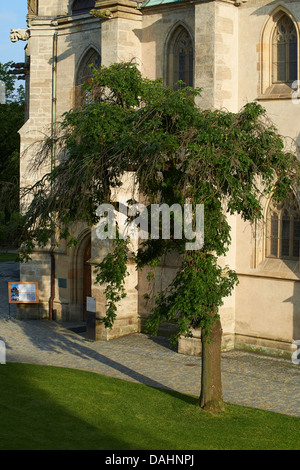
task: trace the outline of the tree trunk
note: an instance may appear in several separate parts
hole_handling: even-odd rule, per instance
[[[199,403],[201,408],[207,411],[224,411],[225,407],[224,406],[222,393],[221,370],[221,351],[222,329],[220,320],[218,318],[213,324],[209,340],[206,340],[201,334],[202,350],[202,364],[201,387],[201,391]]]

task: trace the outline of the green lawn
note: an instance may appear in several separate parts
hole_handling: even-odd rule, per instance
[[[18,255],[15,253],[11,253],[1,252],[0,255],[0,262],[15,261],[16,261]]]
[[[32,365],[10,364],[0,365],[0,401],[1,405],[0,450],[26,450],[30,449],[63,450],[148,450],[247,449],[300,449],[300,419],[274,413],[237,406],[228,405],[225,413],[214,416],[197,409],[195,397],[188,396],[72,369]]]

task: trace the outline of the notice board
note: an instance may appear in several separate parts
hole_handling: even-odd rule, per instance
[[[16,303],[39,303],[38,296],[38,282],[9,282],[8,287],[9,303],[15,304]]]

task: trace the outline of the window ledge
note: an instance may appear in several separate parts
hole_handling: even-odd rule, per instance
[[[261,101],[276,100],[291,100],[292,98],[292,94],[287,95],[279,95],[273,94],[271,95],[261,95],[256,98],[257,101]],[[297,99],[299,99],[298,96]]]
[[[271,278],[286,280],[300,281],[299,260],[277,259],[271,258],[267,258],[261,262],[257,268],[248,270],[238,273],[241,275]]]
[[[264,100],[285,100],[294,98],[294,93],[295,95],[296,90],[292,89],[290,85],[286,84],[275,84],[271,86],[265,91],[265,92],[257,97],[257,101]],[[297,96],[298,100],[300,97],[298,96]]]

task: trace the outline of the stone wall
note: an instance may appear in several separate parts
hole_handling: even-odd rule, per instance
[[[163,78],[166,84],[168,42],[177,26],[182,25],[188,30],[194,42],[194,85],[203,89],[202,96],[197,103],[201,106],[212,108],[224,108],[235,113],[248,102],[259,100],[282,134],[300,143],[300,126],[298,116],[298,106],[293,103],[290,96],[270,98],[264,94],[267,84],[269,40],[272,29],[272,16],[281,9],[291,15],[296,23],[299,40],[300,10],[299,1],[284,2],[261,0],[251,0],[238,6],[230,1],[184,1],[146,7],[139,10],[133,0],[97,0],[96,6],[99,10],[108,12],[104,20],[87,15],[69,16],[72,2],[65,0],[39,0],[39,16],[30,20],[30,38],[27,51],[30,56],[30,95],[29,118],[21,130],[21,185],[33,184],[49,168],[50,158],[38,173],[29,172],[28,168],[38,149],[34,143],[50,132],[52,105],[52,57],[54,32],[58,35],[57,89],[56,117],[58,121],[63,113],[74,106],[76,75],[85,55],[91,47],[101,55],[102,65],[108,65],[117,61],[136,61],[144,75],[152,79]],[[259,348],[271,351],[290,351],[292,342],[300,335],[299,316],[299,266],[276,260],[271,264],[265,257],[265,224],[259,224],[255,227],[241,221],[239,217],[231,217],[232,245],[226,258],[219,261],[238,271],[240,283],[231,297],[226,299],[220,313],[224,335],[223,347],[227,349],[232,347]],[[80,266],[83,248],[88,236],[92,236],[92,260],[100,253],[94,231],[90,235],[85,227],[74,227],[82,242],[82,249],[69,249],[63,245],[56,253],[56,295],[54,304],[58,319],[80,320],[82,315],[82,275]],[[137,274],[130,263],[128,267],[131,274],[127,280],[128,298],[120,307],[115,329],[109,332],[98,326],[98,337],[104,339],[139,331],[150,310],[150,305],[145,303],[144,293],[151,291],[156,292],[170,281],[179,267],[175,257],[163,261],[156,271],[155,283],[150,287],[146,279],[146,272]],[[21,267],[21,280],[39,280],[41,303],[40,309],[32,308],[20,309],[20,316],[41,318],[46,316],[50,292],[50,257],[48,249],[34,253],[33,261]],[[195,332],[195,339],[181,341],[180,352],[199,353],[199,332]],[[104,314],[105,300],[101,288],[94,286],[91,294],[97,298],[99,321]],[[66,287],[59,287],[58,278],[67,279]]]

